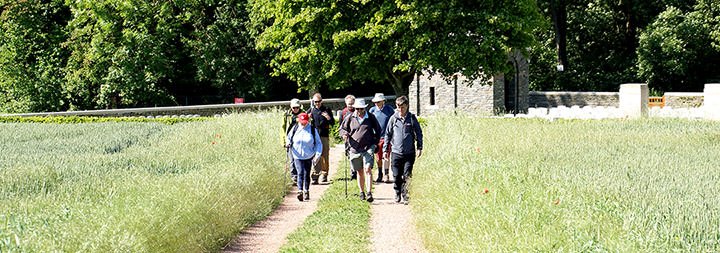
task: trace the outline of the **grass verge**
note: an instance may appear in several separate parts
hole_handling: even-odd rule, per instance
[[[317,210],[306,219],[301,226],[288,236],[288,242],[281,247],[281,252],[369,252],[370,243],[370,204],[350,192],[357,192],[357,184],[356,180],[348,181],[348,197],[345,199],[345,183],[344,172],[336,173],[334,182],[324,193],[319,201]],[[343,162],[340,168],[341,171],[345,169]],[[310,191],[312,195],[312,185]]]
[[[284,151],[281,147],[281,117],[279,113],[249,113],[238,116],[205,121],[183,122],[171,125],[159,123],[127,122],[110,122],[79,124],[0,123],[0,206],[0,252],[13,251],[40,252],[56,251],[119,252],[186,252],[211,251],[219,248],[241,229],[266,216],[280,201],[286,188],[282,186]]]
[[[681,251],[700,252],[720,250],[720,187],[718,183],[720,172],[720,129],[717,122],[655,119],[648,120],[562,121],[490,119],[444,116],[430,119],[425,130],[425,149],[415,168],[411,194],[414,219],[428,250],[440,252],[576,251],[611,251],[636,252]]]

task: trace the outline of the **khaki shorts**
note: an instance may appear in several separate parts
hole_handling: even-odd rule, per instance
[[[368,167],[372,168],[374,165],[374,159],[373,154],[371,149],[369,149],[365,151],[360,153],[355,153],[351,151],[349,153],[349,157],[351,169],[355,171],[360,171],[364,168]]]

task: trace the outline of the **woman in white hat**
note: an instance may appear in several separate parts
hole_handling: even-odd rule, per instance
[[[366,112],[367,105],[364,99],[357,99],[353,105],[355,112],[348,117],[342,124],[343,134],[342,138],[349,146],[349,159],[353,170],[357,171],[358,184],[361,191],[361,198],[371,202],[374,200],[371,193],[372,181],[372,168],[374,164],[373,154],[375,153],[376,145],[380,137],[381,131],[379,124],[373,115]]]

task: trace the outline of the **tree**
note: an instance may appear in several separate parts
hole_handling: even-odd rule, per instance
[[[569,90],[616,91],[621,83],[643,81],[638,75],[637,57],[636,50],[638,46],[638,33],[646,27],[668,6],[674,6],[683,10],[691,10],[696,1],[670,0],[653,0],[649,1],[631,0],[585,0],[571,1],[553,0],[558,8],[566,8],[566,58],[571,67],[566,67],[564,72],[555,71],[559,55],[563,55],[558,49],[557,37],[562,37],[553,26],[547,25],[537,30],[535,35],[539,40],[538,46],[533,48],[533,62],[530,66],[530,88],[534,90]],[[551,0],[540,0],[538,5],[545,15],[545,20],[551,22],[553,20]]]
[[[640,35],[640,45],[637,50],[640,76],[645,79],[649,86],[664,91],[702,91],[705,82],[720,80],[720,49],[717,45],[717,40],[713,40],[713,33],[717,33],[717,29],[720,24],[720,4],[712,1],[705,1],[701,0],[692,12],[685,13],[680,9],[671,7],[659,15],[657,19]]]
[[[509,0],[472,2],[460,1],[392,1],[387,0],[367,1],[322,1],[258,0],[252,4],[251,20],[257,30],[257,48],[271,51],[271,64],[276,75],[283,74],[298,82],[302,89],[313,89],[321,85],[337,88],[347,87],[355,80],[368,80],[389,83],[398,95],[405,95],[414,74],[421,69],[449,76],[459,72],[471,78],[485,77],[487,73],[507,72],[510,68],[507,64],[508,54],[512,49],[523,49],[534,43],[532,32],[541,20],[535,2],[531,0],[513,1]]]
[[[0,111],[11,112],[59,110],[65,108],[64,99],[61,95],[61,85],[65,82],[61,71],[65,63],[68,52],[59,45],[68,37],[64,28],[70,16],[69,9],[63,5],[63,1],[53,0],[30,0],[26,1],[0,1]]]

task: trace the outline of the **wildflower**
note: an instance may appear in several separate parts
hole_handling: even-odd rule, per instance
[[[558,205],[559,204],[559,200],[558,200],[554,202],[554,205]]]
[[[481,152],[481,148],[477,148],[477,152]],[[717,137],[717,134],[716,135]]]
[[[485,189],[483,192],[483,194],[487,194],[489,191],[490,190]]]
[[[214,145],[216,143],[214,142],[210,143]]]

